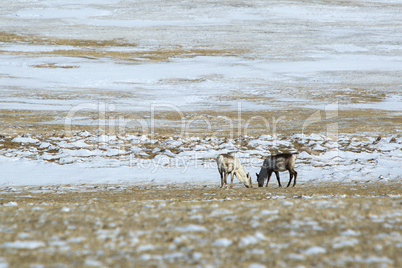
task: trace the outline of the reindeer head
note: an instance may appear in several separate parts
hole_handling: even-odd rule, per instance
[[[263,187],[264,183],[264,179],[262,177],[260,178],[259,174],[256,173],[258,185],[258,187]]]
[[[247,188],[253,188],[252,183],[251,177],[249,173],[247,173],[247,175],[246,182],[244,183]]]

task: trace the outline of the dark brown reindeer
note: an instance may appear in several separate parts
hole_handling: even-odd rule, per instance
[[[265,179],[267,179],[266,188],[268,185],[272,172],[275,172],[279,187],[282,187],[280,181],[279,172],[289,170],[290,178],[287,187],[289,187],[293,177],[294,177],[293,187],[296,185],[297,173],[294,168],[296,158],[296,154],[288,153],[283,153],[285,154],[280,154],[269,156],[265,159],[262,166],[259,174],[257,174],[257,181],[259,187],[263,187]]]

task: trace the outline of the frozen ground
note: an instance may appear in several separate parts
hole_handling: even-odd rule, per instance
[[[145,183],[149,182],[160,183],[206,182],[218,184],[219,180],[215,159],[219,153],[232,153],[239,158],[248,172],[253,175],[258,172],[267,153],[284,152],[298,152],[296,169],[299,173],[299,181],[375,182],[401,179],[402,169],[401,165],[402,155],[401,151],[402,139],[394,137],[375,138],[367,137],[358,137],[339,138],[337,143],[321,135],[294,135],[284,139],[274,138],[268,135],[256,138],[244,137],[237,139],[192,137],[188,138],[175,137],[151,139],[144,135],[112,136],[106,135],[98,136],[83,132],[78,135],[64,138],[54,137],[47,139],[17,136],[13,138],[7,137],[0,138],[0,167],[3,172],[1,185],[31,185],[85,183]],[[283,173],[281,181],[287,181],[288,174]]]
[[[287,108],[296,104],[299,109],[319,109],[338,100],[341,110],[358,109],[375,109],[401,115],[400,77],[401,73],[401,5],[396,1],[352,1],[331,3],[326,1],[284,1],[268,4],[264,1],[250,1],[246,3],[235,1],[214,2],[171,1],[163,4],[158,1],[127,2],[123,1],[75,1],[51,1],[19,2],[11,1],[2,8],[0,18],[2,32],[1,81],[4,93],[1,98],[2,109],[23,110],[68,111],[77,104],[105,102],[114,105],[116,111],[149,112],[151,103],[166,103],[177,106],[183,111],[219,109],[236,109],[238,100],[242,101],[243,109],[257,111]]]
[[[246,3],[235,1],[213,2],[171,1],[162,4],[158,1],[131,2],[121,1],[52,1],[16,2],[5,2],[0,12],[0,78],[1,92],[0,101],[2,132],[0,139],[1,166],[7,175],[0,178],[2,184],[53,183],[58,172],[57,183],[88,182],[129,182],[143,180],[215,180],[212,158],[222,152],[233,152],[244,159],[246,167],[255,172],[266,154],[284,151],[299,151],[301,180],[371,180],[381,178],[400,179],[401,141],[401,91],[402,59],[401,4],[397,1],[349,1],[343,2],[311,1],[284,1],[269,4],[264,1],[250,1]],[[38,171],[27,177],[23,171],[32,168]]]

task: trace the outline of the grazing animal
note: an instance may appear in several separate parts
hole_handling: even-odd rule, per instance
[[[294,168],[296,158],[296,154],[286,153],[284,154],[280,154],[267,157],[264,161],[259,174],[256,174],[257,176],[258,187],[262,187],[266,178],[267,178],[266,188],[268,185],[272,172],[275,172],[279,187],[282,187],[280,181],[279,172],[289,170],[290,178],[287,186],[288,188],[294,175],[294,180],[293,187],[296,185],[297,173]]]
[[[220,188],[221,188],[225,185],[227,185],[227,178],[228,174],[231,174],[231,187],[233,187],[234,174],[247,188],[252,188],[252,184],[251,177],[248,172],[247,175],[241,164],[237,158],[228,154],[222,154],[217,157],[216,162],[217,160],[218,170],[219,171],[221,178],[221,184]]]

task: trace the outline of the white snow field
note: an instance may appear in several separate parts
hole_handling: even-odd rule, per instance
[[[156,184],[173,183],[210,183],[219,185],[220,181],[215,159],[219,153],[232,153],[240,159],[248,172],[253,175],[258,172],[267,153],[273,150],[295,152],[297,147],[301,152],[297,155],[296,169],[299,173],[299,182],[313,181],[348,182],[376,182],[389,180],[399,182],[402,173],[401,160],[401,138],[389,138],[358,140],[357,138],[341,140],[339,143],[318,135],[305,136],[302,140],[297,134],[285,140],[278,140],[266,135],[253,139],[242,138],[243,142],[216,138],[174,138],[150,141],[146,136],[132,136],[127,137],[105,136],[100,137],[86,133],[87,137],[79,136],[56,138],[46,142],[26,137],[15,137],[12,142],[22,145],[14,148],[0,149],[0,167],[3,172],[1,185],[35,185],[87,183],[93,184],[102,183],[131,183],[140,184],[152,182]],[[282,178],[288,179],[288,174],[283,173]],[[108,140],[101,143],[100,138]]]
[[[402,58],[401,2],[397,1],[275,1],[205,1],[201,3],[194,1],[60,1],[3,1],[0,13],[0,103],[3,125],[0,148],[1,185],[79,183],[136,183],[153,180],[159,182],[218,181],[213,159],[221,152],[235,152],[254,175],[265,156],[274,151],[299,151],[300,180],[334,180],[343,181],[389,179],[398,181],[401,177],[401,127],[402,101],[401,92]],[[212,128],[201,129],[193,135],[183,137],[182,126],[204,118],[213,124]],[[215,137],[210,129],[231,128],[237,133],[240,125],[238,140]],[[155,139],[151,130],[165,127],[178,128],[165,139]],[[89,127],[99,130],[121,127],[124,132],[108,134],[98,131],[78,131]],[[240,111],[261,122],[249,125],[246,119],[236,120]],[[303,136],[305,129],[316,123],[324,126]],[[175,118],[152,118],[165,111],[175,114]],[[250,125],[258,129],[256,135],[248,136],[245,132]],[[141,125],[141,129],[129,128],[133,116]],[[49,132],[53,125],[64,125],[64,128]],[[45,136],[56,133],[59,138]],[[33,122],[39,116],[44,119]]]

